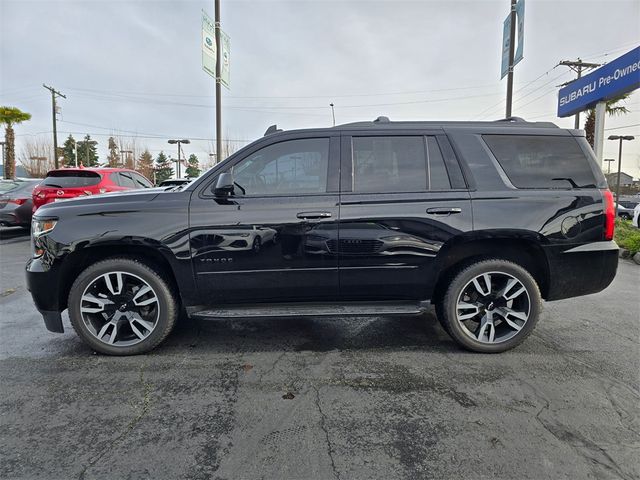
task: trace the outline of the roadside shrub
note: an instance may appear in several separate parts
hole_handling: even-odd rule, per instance
[[[628,220],[616,219],[615,236],[615,242],[622,248],[629,250],[632,255],[640,251],[640,229],[636,228]]]

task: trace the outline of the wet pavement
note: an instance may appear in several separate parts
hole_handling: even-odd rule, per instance
[[[430,313],[427,317],[324,319],[283,319],[232,321],[187,321],[180,323],[165,345],[145,356],[114,358],[95,354],[76,338],[65,315],[65,334],[48,333],[26,290],[23,269],[29,254],[28,236],[2,228],[0,242],[0,479],[89,479],[244,479],[497,478],[501,479],[640,478],[640,268],[623,260],[613,285],[600,294],[546,304],[535,333],[517,349],[498,355],[469,354],[457,348]]]

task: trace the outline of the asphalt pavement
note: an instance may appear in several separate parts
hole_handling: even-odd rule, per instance
[[[640,267],[623,260],[613,285],[599,294],[546,304],[537,330],[522,346],[501,355],[485,355],[463,352],[448,338],[433,316],[332,319],[285,319],[230,321],[187,321],[180,323],[165,345],[145,356],[118,358],[96,355],[76,338],[65,315],[65,334],[48,333],[25,288],[24,265],[30,252],[25,232],[3,229],[0,233],[0,479],[338,479],[609,479],[640,479]]]

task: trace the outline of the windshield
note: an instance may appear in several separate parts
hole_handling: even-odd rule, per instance
[[[19,182],[8,180],[4,180],[6,181],[0,181],[0,194],[4,194],[18,189],[24,185],[24,182]]]

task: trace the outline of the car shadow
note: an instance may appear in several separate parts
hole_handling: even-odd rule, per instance
[[[315,317],[218,320],[185,319],[178,323],[172,333],[163,346],[156,350],[158,353],[189,349],[199,353],[243,353],[281,351],[301,351],[324,352],[335,350],[404,349],[415,349],[444,352],[461,351],[441,327],[434,314],[430,312],[425,315],[413,316],[360,317],[342,318],[321,318]]]
[[[0,227],[0,241],[17,239],[21,239],[28,238],[30,233],[29,228],[19,227]]]

